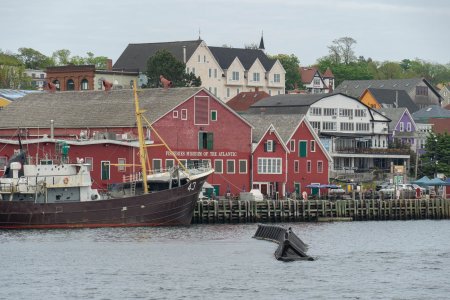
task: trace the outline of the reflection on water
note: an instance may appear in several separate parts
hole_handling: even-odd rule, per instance
[[[273,255],[277,245],[270,242],[251,239],[257,228],[257,224],[233,225],[196,225],[188,227],[154,228],[107,228],[101,229],[0,231],[1,256],[0,265],[0,299],[134,299],[224,299],[242,297],[250,299],[421,299],[427,298],[446,299],[450,293],[447,276],[450,265],[450,240],[448,236],[450,221],[391,221],[387,222],[314,223],[282,224],[291,227],[296,234],[309,245],[309,254],[318,260],[287,263],[276,261]]]

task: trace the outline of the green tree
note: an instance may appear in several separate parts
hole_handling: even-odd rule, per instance
[[[17,58],[22,62],[25,67],[25,68],[32,69],[43,69],[49,66],[55,65],[54,64],[54,63],[50,57],[48,57],[36,50],[31,48],[27,48],[23,47],[24,48],[19,48],[18,51]]]
[[[7,53],[0,52],[0,88],[15,89],[26,88],[30,81],[24,74],[25,67],[19,59],[15,55]]]
[[[104,56],[100,56],[96,57],[92,52],[87,52],[87,58],[85,58],[85,63],[93,65],[95,65],[96,69],[106,69],[107,67],[107,62],[108,58]]]
[[[424,176],[433,177],[437,173],[442,173],[449,178],[450,174],[450,137],[447,133],[441,134],[437,134],[431,133],[428,137],[425,145],[425,149],[426,153],[421,156],[419,167],[419,172],[420,176]]]
[[[175,87],[186,86],[197,86],[201,85],[201,80],[193,74],[186,74],[186,68],[185,64],[179,61],[167,50],[163,49],[156,52],[155,55],[150,58],[147,63],[147,70],[146,74],[148,78],[148,82],[147,87],[154,88],[160,86],[160,75],[171,81]]]
[[[270,58],[279,60],[286,72],[285,77],[285,84],[286,90],[303,89],[304,87],[302,82],[299,68],[300,62],[297,56],[293,54],[289,55],[285,54],[277,54],[279,55],[270,56]]]
[[[328,46],[329,52],[329,57],[335,64],[339,63],[348,64],[355,61],[356,57],[353,48],[354,44],[357,44],[356,40],[350,37],[342,37],[333,41],[332,44]]]
[[[377,74],[376,79],[397,79],[402,78],[402,73],[403,73],[401,65],[398,63],[387,61],[383,62],[377,69]]]
[[[61,49],[54,52],[53,51],[52,58],[57,66],[61,66],[68,65],[70,62],[70,54],[71,54],[70,50],[65,49]]]

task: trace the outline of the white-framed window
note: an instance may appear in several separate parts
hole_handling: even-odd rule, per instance
[[[240,93],[240,89],[238,88],[237,87],[237,91],[236,95],[238,95]]]
[[[340,108],[339,113],[340,116],[343,117],[353,117],[353,109],[350,109]]]
[[[192,68],[192,72],[195,76],[195,67]]]
[[[336,122],[324,122],[322,123],[323,127],[323,130],[326,131],[336,131],[336,126],[337,128],[336,124],[337,126]]]
[[[295,151],[295,140],[291,139],[290,142],[290,151],[293,152]]]
[[[316,86],[320,85],[320,78],[316,77],[314,77],[313,81],[313,85]]]
[[[227,173],[230,174],[234,174],[235,172],[235,160],[227,160]]]
[[[318,162],[317,160],[317,173],[323,173],[323,161],[319,160]]]
[[[216,159],[214,162],[214,172],[218,174],[222,174],[223,172],[223,160],[221,159]]]
[[[118,172],[125,172],[126,170],[126,165],[125,167],[126,161],[126,159],[124,158],[118,158],[118,166],[117,168]]]
[[[203,62],[206,62],[206,55],[204,55],[203,58]]]
[[[165,162],[165,166],[166,170],[168,170],[172,168],[174,168],[175,164],[175,163],[174,159],[166,159]]]
[[[318,107],[311,107],[310,111],[310,115],[313,116],[321,116],[322,114],[322,108]]]
[[[337,116],[337,108],[324,108],[324,116]]]
[[[281,74],[274,74],[274,82],[276,83],[280,83],[281,82],[280,75]]]
[[[299,165],[299,160],[295,160],[294,163],[294,173],[299,173],[299,167],[300,163]]]
[[[400,131],[403,132],[404,130],[404,122],[400,122]]]
[[[217,69],[214,69],[214,78],[217,78]]]
[[[253,75],[253,81],[255,82],[259,82],[260,80],[260,73],[254,72]]]
[[[366,117],[366,112],[368,112],[364,109],[355,109],[355,117]]]
[[[85,157],[85,163],[88,164],[89,164],[88,169],[89,171],[93,171],[93,157]]]
[[[318,131],[320,130],[321,126],[321,122],[319,121],[310,121],[310,123],[313,128],[314,129]]]
[[[209,78],[212,78],[212,70],[210,67],[208,70],[208,74]]]
[[[178,118],[178,112],[179,111],[175,110],[173,112],[173,117],[174,119]]]
[[[239,160],[239,174],[247,174],[247,160]]]
[[[315,152],[316,150],[316,144],[315,140],[311,140],[310,143],[310,150],[311,152]]]
[[[273,152],[273,140],[267,140],[266,143],[266,152]]]
[[[214,87],[214,95],[217,96],[217,87]]]
[[[187,167],[187,160],[185,159],[179,159],[179,162],[185,167]]]
[[[257,170],[258,168],[258,174],[281,174],[282,164],[282,159],[280,158],[258,158],[258,165]]]
[[[369,123],[356,123],[356,131],[369,131],[370,125]]]
[[[5,168],[7,164],[8,161],[6,156],[0,156],[0,170],[5,170]]]
[[[340,125],[340,130],[343,131],[354,131],[354,123],[350,122],[341,122]]]
[[[162,171],[162,160],[160,159],[152,159],[152,168],[155,173],[161,173]]]
[[[227,92],[227,97],[230,97],[230,88],[227,88],[226,94]]]
[[[187,120],[187,109],[182,109],[181,112],[181,120]]]
[[[411,122],[408,122],[407,125],[407,130],[409,133],[412,129],[412,127]]]
[[[211,121],[217,121],[217,110],[211,110]]]
[[[198,62],[201,62],[201,57],[202,56],[198,55]]]
[[[232,74],[232,80],[235,81],[239,81],[239,72],[237,71],[233,71]]]
[[[312,171],[312,164],[311,160],[308,160],[307,163],[307,173],[311,173]]]

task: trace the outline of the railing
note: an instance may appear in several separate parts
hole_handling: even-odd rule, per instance
[[[410,149],[392,148],[381,149],[373,148],[337,148],[339,149],[334,149],[334,152],[337,153],[359,154],[368,154],[387,155],[406,155],[410,154]]]

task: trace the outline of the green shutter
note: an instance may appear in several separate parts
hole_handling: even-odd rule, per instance
[[[102,162],[101,169],[101,179],[104,180],[108,180],[109,178],[109,172],[110,166],[109,162]]]
[[[212,133],[207,133],[207,149],[209,150],[213,150],[213,133],[211,132]]]
[[[306,157],[307,155],[307,141],[299,141],[299,157]]]
[[[199,132],[198,135],[198,148],[199,150],[203,149],[203,132]]]
[[[211,111],[211,119],[212,121],[216,121],[217,119],[217,112],[215,111]]]

